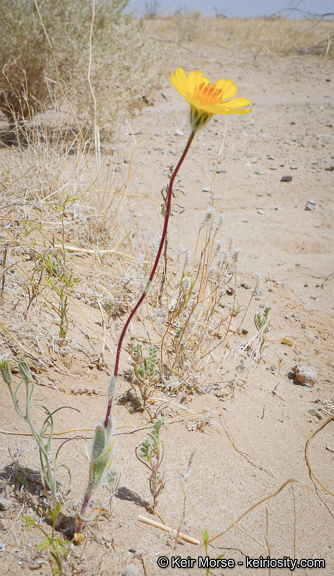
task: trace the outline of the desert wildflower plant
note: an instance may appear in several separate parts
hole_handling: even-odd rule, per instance
[[[83,538],[81,531],[90,499],[93,492],[106,479],[112,466],[115,444],[113,417],[111,413],[119,369],[120,355],[124,338],[130,323],[150,290],[166,241],[168,225],[171,211],[171,206],[174,181],[183,163],[198,129],[204,127],[214,114],[246,114],[252,111],[247,107],[251,102],[245,98],[233,98],[237,90],[235,84],[230,80],[221,79],[213,84],[199,71],[191,71],[188,76],[182,68],[178,68],[171,75],[171,82],[178,91],[190,104],[190,117],[191,133],[180,159],[170,178],[163,214],[164,218],[164,225],[158,249],[148,281],[142,294],[127,319],[120,335],[116,352],[114,372],[110,379],[108,390],[108,402],[106,414],[104,421],[96,425],[91,456],[88,485],[84,497],[76,528],[76,541],[80,542]]]

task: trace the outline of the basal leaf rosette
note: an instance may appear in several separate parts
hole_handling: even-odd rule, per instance
[[[191,108],[190,115],[190,120],[192,128],[194,132],[199,128],[208,122],[213,115],[218,114],[228,115],[231,114],[247,114],[252,110],[246,107],[252,102],[246,98],[233,98],[237,91],[237,87],[232,80],[220,79],[212,85],[209,79],[204,76],[201,71],[193,71],[187,76],[182,67],[175,69],[175,73],[171,73],[171,82],[176,89],[189,103]]]

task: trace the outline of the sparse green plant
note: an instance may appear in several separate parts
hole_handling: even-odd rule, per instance
[[[47,516],[52,526],[50,534],[43,528],[41,524],[33,520],[30,516],[26,515],[24,516],[28,530],[33,526],[39,530],[44,535],[45,539],[44,541],[37,545],[38,552],[41,552],[51,547],[50,554],[53,560],[50,561],[53,576],[61,576],[63,573],[63,557],[66,557],[70,544],[69,542],[57,537],[55,533],[56,529],[57,521],[60,511],[61,505],[58,501],[55,507],[47,512]]]
[[[34,399],[34,384],[32,381],[32,375],[29,366],[24,360],[20,359],[18,363],[19,372],[22,378],[15,388],[13,384],[12,372],[8,361],[4,359],[0,363],[0,370],[4,381],[7,385],[17,414],[23,418],[27,423],[38,447],[42,473],[47,490],[51,492],[51,509],[56,509],[59,499],[58,495],[59,489],[57,482],[57,475],[61,469],[65,469],[68,475],[70,486],[71,478],[71,474],[67,465],[58,463],[59,454],[63,446],[68,440],[63,441],[54,454],[52,448],[52,441],[54,422],[54,416],[57,412],[66,407],[61,407],[51,411],[46,406],[42,405]],[[46,416],[39,431],[34,423],[31,412],[34,407],[39,407],[45,412]],[[25,387],[25,407],[21,408],[18,394],[23,383]]]
[[[69,291],[74,289],[75,285],[79,282],[79,278],[74,276],[70,266],[68,266],[65,245],[65,237],[66,215],[67,205],[78,198],[67,196],[64,200],[56,205],[52,205],[52,209],[56,212],[56,218],[61,222],[60,246],[56,245],[57,238],[50,240],[43,230],[41,226],[35,226],[25,223],[25,235],[28,236],[33,232],[38,232],[42,237],[44,245],[50,245],[45,251],[35,252],[33,254],[34,266],[27,286],[28,294],[28,304],[25,313],[25,318],[33,301],[38,297],[42,290],[42,281],[44,278],[44,289],[47,284],[57,296],[58,301],[55,305],[52,301],[50,306],[59,317],[59,337],[62,341],[66,338],[68,327],[68,295]],[[36,245],[35,239],[32,239],[32,246]]]
[[[131,349],[131,356],[135,362],[134,371],[136,378],[132,385],[136,393],[139,391],[143,409],[148,411],[150,414],[147,404],[149,400],[152,396],[160,379],[160,375],[158,369],[158,365],[157,350],[155,346],[149,346],[149,353],[148,357],[143,357],[141,346],[137,344]]]
[[[68,309],[68,293],[69,289],[73,289],[74,285],[80,280],[78,278],[74,277],[70,269],[68,271],[67,266],[65,244],[65,220],[67,203],[75,201],[78,198],[67,196],[63,202],[58,204],[54,209],[57,211],[57,217],[61,223],[61,259],[56,252],[55,262],[50,262],[51,266],[50,268],[49,281],[58,296],[59,301],[57,306],[53,305],[53,308],[58,315],[60,320],[59,335],[59,339],[65,339],[67,334],[68,326],[68,319],[67,315]]]
[[[263,313],[261,312],[256,313],[254,317],[254,323],[258,331],[257,339],[259,343],[258,345],[259,355],[261,357],[263,348],[265,341],[265,336],[268,332],[272,330],[272,327],[270,323],[270,319],[268,318],[271,307],[267,306],[264,306]]]
[[[164,488],[164,473],[161,473],[160,469],[164,455],[164,445],[160,438],[160,432],[165,423],[164,419],[159,419],[154,422],[152,432],[147,436],[149,436],[139,447],[137,446],[135,452],[138,460],[144,464],[151,472],[149,482],[150,489],[153,499],[153,509],[154,511],[157,505],[157,500]]]
[[[209,543],[208,531],[205,529],[202,534],[203,538],[203,542],[205,550],[205,558],[209,559],[209,553],[208,549]],[[218,560],[224,557],[225,554],[222,554],[215,557],[214,560]],[[206,569],[206,576],[208,576],[210,572],[210,567],[209,565]]]
[[[263,310],[263,313],[260,312],[256,313],[254,317],[254,321],[256,328],[264,334],[265,334],[271,330],[272,328],[269,321],[268,316],[271,309],[271,307],[265,306]]]

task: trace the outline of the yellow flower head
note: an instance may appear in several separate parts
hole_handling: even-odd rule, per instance
[[[171,73],[171,82],[178,91],[189,103],[191,107],[190,119],[193,130],[196,131],[199,127],[203,125],[215,114],[247,114],[252,110],[243,108],[249,105],[250,101],[245,98],[240,98],[230,99],[235,95],[237,88],[232,80],[221,79],[213,84],[199,71],[191,71],[187,77],[182,68],[176,68],[175,73]]]

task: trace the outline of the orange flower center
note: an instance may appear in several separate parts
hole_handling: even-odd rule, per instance
[[[203,105],[214,105],[221,104],[223,97],[223,90],[217,88],[213,85],[202,82],[202,83],[195,88],[194,93],[194,98],[199,101]]]

